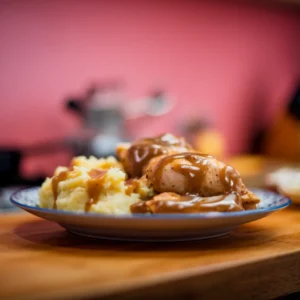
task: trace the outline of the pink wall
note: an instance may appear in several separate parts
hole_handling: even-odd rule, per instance
[[[78,125],[72,117],[66,117],[62,107],[63,98],[69,93],[83,91],[91,80],[116,77],[126,79],[129,94],[134,97],[142,96],[157,82],[178,99],[179,104],[169,120],[158,120],[154,125],[156,131],[168,130],[184,115],[195,114],[212,116],[217,127],[226,135],[229,153],[234,153],[245,150],[252,124],[252,113],[257,102],[264,103],[255,123],[270,121],[273,115],[288,98],[300,74],[300,23],[299,12],[290,12],[279,9],[269,9],[231,2],[199,1],[96,1],[9,1],[0,1],[0,97],[1,101],[0,120],[0,144],[26,144],[55,137],[64,136]],[[148,125],[141,126],[141,133],[147,132]]]

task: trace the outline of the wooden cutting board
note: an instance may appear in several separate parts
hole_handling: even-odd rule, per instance
[[[0,299],[73,299],[86,297],[106,299],[167,299],[171,297],[175,299],[241,299],[264,299],[276,297],[300,290],[300,211],[295,206],[250,224],[242,226],[226,237],[209,240],[177,243],[128,243],[88,239],[71,235],[57,225],[26,214],[14,214],[0,217]]]

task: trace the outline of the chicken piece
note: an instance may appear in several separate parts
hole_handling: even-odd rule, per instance
[[[252,208],[251,204],[255,204],[259,202],[258,196],[247,190],[239,174],[236,170],[211,156],[195,153],[187,153],[183,153],[165,156],[157,157],[151,160],[146,169],[146,177],[150,185],[152,185],[155,192],[160,193],[169,192],[176,193],[180,195],[184,195],[191,194],[203,197],[208,197],[225,194],[236,193],[241,196],[243,203],[248,203],[249,207]]]
[[[127,173],[128,173],[130,177],[139,177],[143,175],[146,167],[150,160],[155,157],[163,155],[172,154],[189,151],[193,151],[192,147],[181,137],[177,137],[171,134],[165,134],[152,138],[147,138],[139,140],[131,144],[120,144],[117,148],[116,152]]]
[[[246,188],[243,183],[238,172],[234,169],[217,160],[211,156],[195,153],[182,153],[155,158],[150,162],[146,170],[146,176],[153,186],[155,191],[159,193],[168,192],[173,192],[181,195],[190,194],[197,194],[203,197],[206,197],[223,194],[232,190],[240,194],[244,194],[246,192]]]
[[[243,206],[245,210],[256,209],[256,205],[260,202],[260,200],[256,194],[248,190],[247,191],[245,194],[241,195],[241,199],[242,199]]]

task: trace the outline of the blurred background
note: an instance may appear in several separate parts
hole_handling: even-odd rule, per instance
[[[67,165],[73,155],[93,155],[100,156],[114,154],[115,143],[166,132],[183,135],[200,151],[209,152],[240,167],[242,172],[254,173],[266,160],[279,159],[297,164],[300,159],[300,104],[299,94],[300,74],[300,3],[296,1],[168,1],[132,1],[62,0],[58,1],[28,0],[0,0],[0,105],[0,180],[3,194],[18,186],[39,184],[44,177],[51,175],[56,165]]]

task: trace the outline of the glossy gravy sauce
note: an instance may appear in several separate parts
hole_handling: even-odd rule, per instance
[[[150,211],[150,210],[146,204],[146,201],[140,201],[136,203],[135,203],[130,206],[130,209],[131,213],[149,213]]]
[[[166,156],[160,160],[154,170],[152,181],[153,183],[154,189],[162,183],[162,175],[167,165],[172,164],[172,168],[175,172],[183,175],[185,179],[185,190],[187,190],[188,194],[182,196],[178,195],[178,201],[170,200],[158,200],[150,202],[142,201],[132,205],[131,210],[132,213],[142,213],[149,212],[148,206],[151,206],[151,211],[157,213],[192,213],[214,211],[234,211],[243,210],[241,198],[237,192],[237,188],[240,181],[240,176],[231,166],[225,166],[220,169],[219,176],[220,181],[224,188],[223,195],[208,197],[200,197],[198,193],[201,186],[206,178],[206,173],[213,163],[212,156],[203,154],[189,152]],[[184,159],[181,164],[180,159]],[[177,161],[179,163],[173,163]]]
[[[237,191],[237,187],[241,179],[240,175],[239,174],[235,169],[230,166],[226,166],[220,170],[220,179],[227,193],[228,192],[235,192]]]
[[[200,188],[203,184],[206,177],[207,171],[212,167],[215,162],[212,156],[204,154],[194,153],[188,153],[183,153],[166,156],[159,161],[154,169],[152,181],[154,186],[154,188],[159,187],[162,181],[162,176],[165,169],[167,165],[171,165],[172,170],[184,176],[185,180],[185,190],[187,190],[189,194],[197,194]],[[221,183],[223,185],[225,193],[237,192],[237,188],[240,181],[240,176],[235,169],[229,166],[224,166],[220,171],[218,175]]]
[[[88,174],[89,174],[90,178],[87,182],[87,191],[89,199],[86,204],[85,206],[85,210],[87,213],[90,209],[91,205],[96,204],[104,186],[104,177],[107,172],[107,170],[96,169],[92,169]]]
[[[220,212],[237,211],[243,210],[240,197],[236,194],[224,194],[226,195],[215,196],[207,198],[203,198],[196,195],[190,195],[181,197],[180,201],[160,201],[155,209],[155,213],[190,213],[209,212],[216,211]]]
[[[132,178],[134,179],[129,179],[125,181],[125,186],[126,186],[125,190],[125,194],[129,196],[133,193],[139,193],[141,186],[141,184],[139,180]]]
[[[174,136],[170,134],[164,134],[157,137],[152,138],[148,138],[140,140],[132,144],[128,151],[127,155],[128,161],[127,165],[128,173],[133,177],[141,177],[143,169],[151,159],[157,156],[169,153],[171,147],[184,147],[187,149],[191,149],[191,146],[187,144],[183,138],[179,138]]]
[[[211,163],[207,158],[211,158],[213,157],[205,154],[191,153],[187,153],[183,153],[166,156],[159,161],[154,169],[152,181],[153,183],[154,189],[158,188],[162,183],[162,176],[165,169],[167,165],[172,164],[172,170],[178,173],[183,175],[185,179],[185,189],[189,191],[190,194],[197,194],[200,185],[202,185],[206,175],[206,173]],[[184,161],[180,163],[180,159],[184,159]],[[187,160],[188,164],[184,162]],[[173,163],[177,161],[179,163]]]
[[[58,175],[53,177],[51,184],[52,184],[52,190],[54,198],[53,207],[53,209],[57,209],[57,204],[58,190],[58,186],[60,182],[66,180],[68,175],[68,171],[63,171],[58,174]]]
[[[243,210],[242,202],[240,196],[235,193],[231,194],[227,194],[216,196],[206,198],[195,195],[188,195],[179,197],[178,201],[172,200],[160,200],[151,202],[147,201],[141,201],[131,205],[131,213],[146,213],[150,212],[157,213],[190,213],[213,212],[221,212],[238,211]]]
[[[230,194],[226,194],[207,198],[193,195],[180,196],[177,201],[175,200],[160,200],[151,202],[143,201],[131,205],[131,213],[145,213],[150,212],[150,206],[152,212],[157,213],[190,213],[213,212],[219,212],[238,211],[243,210],[242,203],[240,196],[235,193]]]

